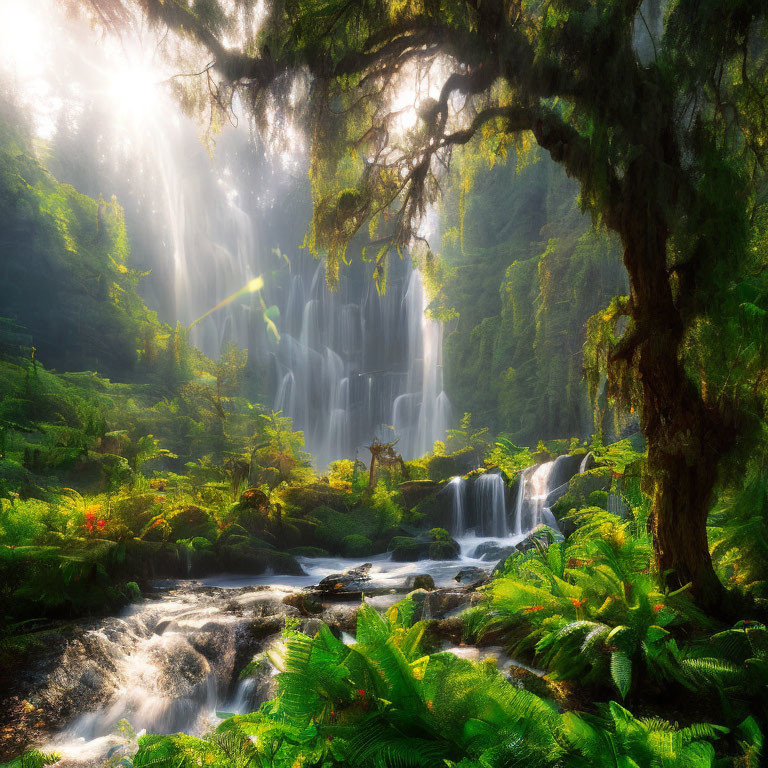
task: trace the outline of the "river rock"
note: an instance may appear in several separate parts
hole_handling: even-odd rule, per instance
[[[473,559],[478,559],[490,561],[497,561],[501,559],[506,560],[510,555],[514,554],[517,550],[515,546],[504,546],[492,541],[488,541],[477,546],[472,555]]]
[[[460,570],[453,579],[461,585],[475,587],[488,582],[491,575],[489,570],[472,566]]]
[[[421,559],[442,560],[458,560],[460,555],[460,546],[444,528],[434,528],[429,531],[419,535],[419,537],[397,536],[390,541],[389,548],[393,562],[414,562]]]
[[[407,577],[405,583],[405,588],[409,590],[423,589],[426,590],[435,590],[435,584],[432,576],[428,574],[414,574]]]
[[[464,589],[458,589],[449,587],[428,591],[424,589],[418,589],[411,593],[409,597],[416,607],[413,619],[414,621],[425,620],[444,620],[460,612],[471,603],[471,594]]]
[[[317,585],[316,589],[321,592],[331,593],[346,592],[352,592],[361,590],[370,579],[369,572],[372,566],[372,563],[366,563],[342,573],[332,574],[326,577]]]
[[[299,611],[302,616],[307,616],[319,614],[323,612],[324,608],[323,604],[319,601],[309,592],[297,592],[286,596],[282,601],[285,605],[294,607]]]
[[[169,519],[172,540],[190,539],[201,537],[211,541],[216,540],[218,532],[217,525],[209,512],[194,505],[189,505],[173,515]]]

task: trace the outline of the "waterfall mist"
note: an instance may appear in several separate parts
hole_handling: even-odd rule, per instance
[[[325,283],[324,266],[301,247],[311,212],[307,157],[299,134],[293,135],[289,151],[264,144],[254,135],[245,111],[235,102],[230,125],[224,125],[211,154],[200,138],[202,126],[183,114],[169,88],[176,74],[160,51],[156,31],[138,26],[118,42],[106,35],[101,38],[81,19],[69,18],[52,0],[31,0],[28,13],[0,3],[0,19],[17,26],[29,24],[27,46],[39,56],[6,55],[1,62],[15,88],[12,97],[29,116],[32,130],[46,142],[47,163],[59,179],[96,198],[115,196],[125,211],[135,269],[152,271],[140,286],[148,303],[167,324],[189,326],[228,296],[244,294],[193,325],[189,339],[213,358],[228,341],[247,349],[254,398],[294,419],[294,427],[305,431],[306,445],[320,470],[335,458],[368,458],[364,447],[375,437],[397,443],[405,459],[425,454],[451,423],[451,407],[442,385],[442,328],[425,317],[426,301],[420,275],[408,257],[392,262],[386,294],[380,295],[371,281],[371,268],[357,260],[343,272],[338,290],[332,293]],[[258,294],[241,290],[257,277],[265,283]]]

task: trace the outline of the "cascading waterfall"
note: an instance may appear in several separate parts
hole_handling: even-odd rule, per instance
[[[104,756],[131,751],[130,738],[119,726],[127,721],[135,732],[172,733],[176,732],[203,733],[218,723],[216,711],[224,701],[234,676],[238,647],[245,636],[250,620],[232,605],[233,597],[226,593],[196,595],[192,590],[132,609],[122,618],[105,620],[100,628],[84,633],[82,639],[68,647],[60,667],[45,682],[45,697],[66,699],[83,695],[89,705],[100,697],[104,704],[80,715],[48,745],[48,749],[61,752],[67,765],[89,766],[106,764]],[[265,606],[278,601],[271,592],[254,592],[234,596],[234,603],[240,607]],[[232,706],[245,706],[253,697],[253,681],[238,687]]]
[[[191,326],[190,339],[207,355],[216,357],[229,340],[248,349],[249,369],[262,383],[250,393],[256,398],[268,389],[266,402],[293,418],[320,470],[334,459],[352,458],[374,438],[396,441],[405,459],[426,454],[451,424],[451,407],[442,387],[442,327],[425,316],[426,302],[421,277],[408,258],[390,263],[386,293],[380,296],[371,278],[371,267],[358,262],[343,270],[338,290],[332,293],[325,283],[324,266],[299,248],[312,212],[301,136],[291,136],[289,153],[257,145],[237,101],[232,105],[241,127],[227,126],[217,138],[212,158],[199,139],[199,124],[179,113],[177,101],[160,84],[174,73],[156,52],[159,44],[156,30],[141,28],[119,42],[97,41],[82,19],[68,18],[53,0],[28,0],[37,17],[52,20],[38,29],[45,52],[35,77],[58,82],[57,68],[72,73],[53,113],[27,105],[41,127],[41,136],[52,142],[52,158],[66,158],[58,170],[63,180],[96,197],[115,195],[124,208],[132,238],[134,267],[152,270],[152,278],[142,282],[163,322]],[[80,153],[69,150],[86,145],[98,148],[82,166],[69,161]],[[258,276],[265,281],[258,297],[244,289]],[[232,296],[233,300],[197,322],[212,308]],[[267,329],[262,302],[273,311]]]
[[[574,472],[573,457],[561,456],[554,460],[526,468],[520,474],[515,510],[514,536],[521,537],[542,524],[558,530],[557,522],[550,508],[555,501],[567,491],[569,481]],[[578,467],[579,474],[585,470],[592,454],[587,454],[581,461]]]
[[[447,488],[452,495],[452,528],[451,530],[454,535],[461,536],[464,532],[466,527],[464,509],[464,491],[466,480],[460,476],[456,476],[449,481]]]
[[[273,353],[276,391],[273,407],[292,417],[296,428],[304,430],[308,447],[321,469],[337,458],[365,458],[364,445],[374,437],[398,441],[398,450],[406,459],[426,454],[436,440],[442,439],[451,421],[450,404],[442,386],[442,331],[440,324],[425,317],[426,304],[420,274],[407,261],[392,264],[386,294],[378,294],[367,270],[357,266],[342,276],[337,291],[331,293],[324,280],[324,263],[296,261],[287,285],[269,296],[286,309],[279,324],[281,339]]]
[[[481,536],[496,538],[505,538],[509,536],[509,527],[507,518],[506,497],[506,485],[502,476],[494,473],[486,473],[475,480],[473,492],[475,507],[477,511],[478,525],[476,532]]]

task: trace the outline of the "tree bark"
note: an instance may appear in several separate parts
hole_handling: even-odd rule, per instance
[[[627,174],[618,223],[624,247],[624,262],[630,277],[630,309],[634,327],[631,332],[633,342],[620,352],[628,366],[629,375],[638,375],[642,402],[641,417],[648,448],[648,473],[652,483],[652,514],[651,525],[658,569],[668,587],[675,590],[690,583],[691,594],[702,608],[717,611],[723,606],[725,590],[714,572],[707,540],[707,516],[712,503],[720,461],[731,441],[717,412],[706,404],[698,387],[686,373],[681,359],[685,325],[670,280],[667,259],[668,231],[663,214],[647,191],[654,189],[654,163],[637,163]]]

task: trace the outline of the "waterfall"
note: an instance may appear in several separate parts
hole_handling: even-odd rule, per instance
[[[506,506],[506,485],[501,474],[487,473],[475,479],[473,498],[478,520],[478,527],[477,531],[479,535],[496,538],[506,538],[509,534]]]
[[[199,139],[199,124],[181,113],[175,98],[163,84],[176,70],[159,53],[159,31],[142,25],[118,40],[96,37],[82,19],[70,18],[55,0],[28,0],[14,5],[35,7],[34,16],[52,20],[39,26],[39,47],[46,53],[36,57],[35,81],[59,82],[63,66],[69,75],[56,100],[38,99],[47,107],[21,101],[41,137],[51,144],[52,170],[84,193],[109,200],[113,194],[123,207],[133,247],[131,267],[153,272],[139,287],[162,321],[190,328],[190,340],[215,359],[226,341],[248,349],[248,368],[261,377],[258,395],[266,388],[267,404],[293,418],[320,470],[334,459],[355,457],[374,438],[398,442],[398,449],[406,459],[425,454],[451,423],[451,407],[442,385],[442,325],[425,317],[426,301],[421,277],[409,258],[390,260],[385,294],[379,294],[372,280],[372,266],[355,257],[343,270],[335,292],[326,286],[325,265],[300,248],[311,214],[311,197],[305,169],[308,163],[301,135],[291,142],[291,152],[257,143],[237,98],[232,106],[234,122],[217,135],[213,156]],[[24,69],[13,70],[20,96],[37,92]],[[258,296],[246,288],[256,277],[264,279]],[[268,329],[263,316],[266,309],[273,324]]]
[[[455,476],[449,481],[447,488],[452,492],[452,526],[451,533],[455,536],[462,536],[466,529],[466,525],[464,507],[464,493],[465,479],[460,476]]]
[[[408,261],[392,263],[386,294],[379,294],[372,282],[369,268],[355,264],[342,274],[337,291],[331,292],[325,283],[324,264],[298,258],[290,269],[296,269],[282,295],[279,289],[270,294],[282,312],[278,325],[282,339],[272,353],[275,369],[274,408],[293,418],[295,428],[304,430],[308,448],[320,470],[336,459],[356,457],[375,435],[384,440],[398,440],[398,451],[406,458],[416,458],[430,450],[435,440],[443,439],[451,420],[451,408],[442,383],[442,330],[440,324],[425,317],[426,302],[421,276]],[[303,285],[311,286],[306,294]]]
[[[522,537],[525,533],[522,528],[523,522],[523,516],[522,512],[525,499],[526,489],[526,479],[530,469],[529,467],[519,473],[518,480],[518,487],[515,504],[514,517],[514,533],[515,537]]]
[[[567,490],[567,481],[556,486],[553,483],[558,479],[555,470],[558,463],[569,458],[562,456],[555,460],[526,468],[520,474],[514,516],[515,520],[514,531],[515,536],[523,536],[537,527],[543,524],[557,530],[557,522],[550,508],[554,501]]]
[[[580,464],[579,469],[580,474],[587,471],[587,467],[589,460],[594,454],[590,451],[585,454],[585,455]]]

